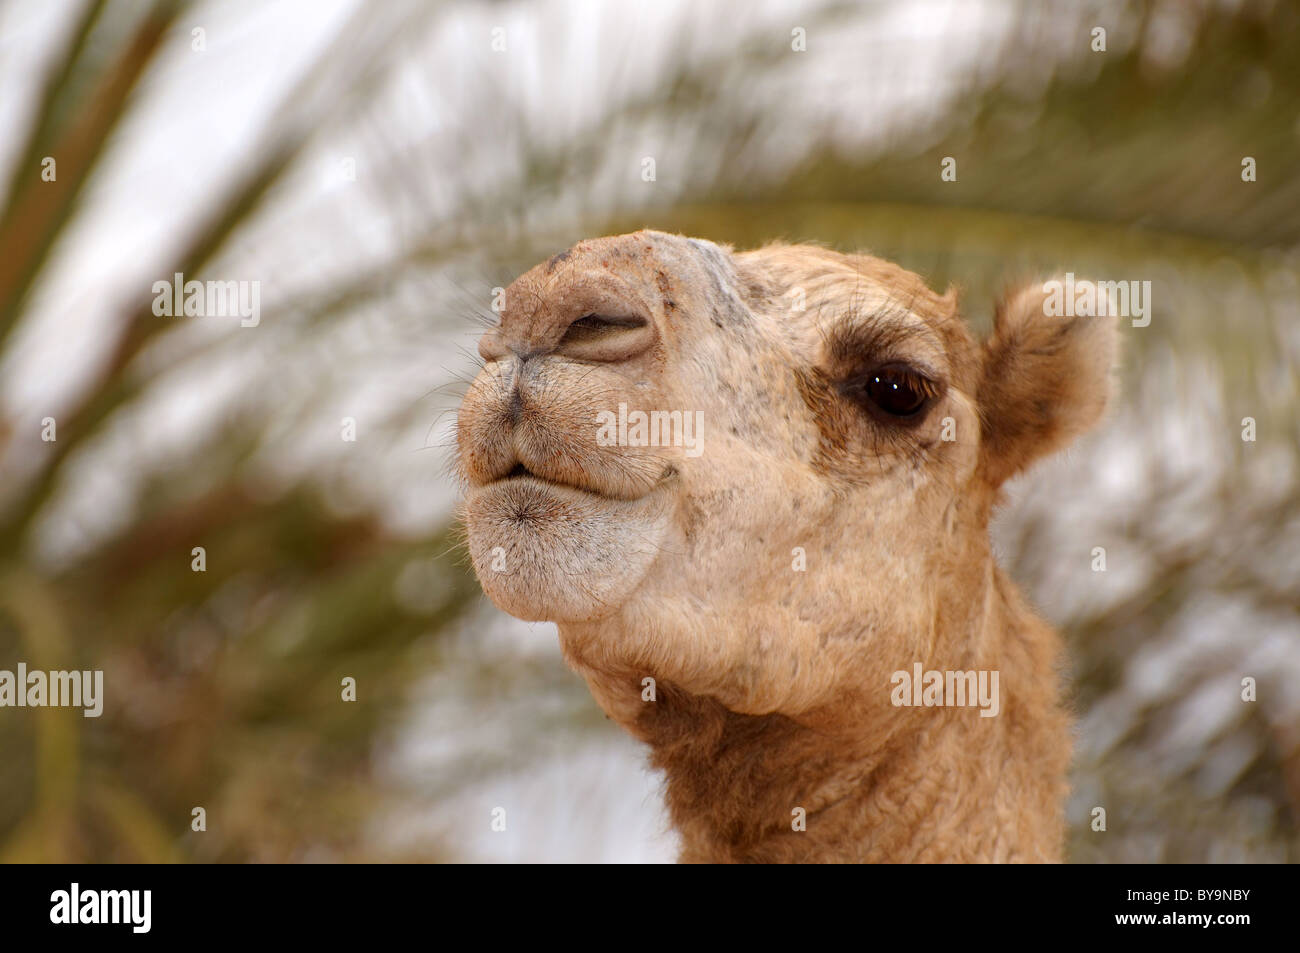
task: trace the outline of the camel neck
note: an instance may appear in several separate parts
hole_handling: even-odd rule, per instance
[[[973,669],[961,673],[925,666],[899,666],[907,684],[890,683],[882,668],[877,684],[863,685],[855,695],[800,715],[736,713],[714,698],[694,695],[661,682],[656,703],[642,706],[631,730],[650,745],[652,763],[664,772],[666,804],[682,837],[682,860],[700,862],[961,862],[991,860],[1058,861],[1064,774],[1069,755],[1068,721],[1056,701],[1054,652],[1026,653],[1022,647],[1044,644],[1041,638],[1025,639],[1024,622],[1003,602],[1004,586],[995,585],[994,608],[981,622],[999,631],[983,633],[981,657],[997,656],[996,682]],[[979,662],[963,651],[953,663]]]
[[[948,770],[953,758],[980,732],[985,744],[1000,727],[972,723],[975,711],[897,709],[886,728],[868,721],[856,730],[850,725],[811,724],[782,715],[744,715],[729,711],[715,701],[667,689],[636,727],[652,748],[652,762],[665,772],[667,806],[683,838],[682,860],[698,862],[852,861],[901,862],[925,859],[926,829],[946,818],[958,819],[962,804],[992,801],[996,778],[960,777]]]

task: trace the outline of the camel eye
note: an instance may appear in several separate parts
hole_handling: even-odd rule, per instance
[[[936,392],[936,387],[930,380],[906,365],[892,364],[879,367],[869,372],[861,384],[862,392],[873,407],[893,418],[913,418],[926,407]]]

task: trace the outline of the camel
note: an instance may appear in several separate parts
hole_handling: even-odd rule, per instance
[[[782,243],[744,252],[696,238],[641,231],[581,242],[522,275],[506,289],[499,321],[478,342],[483,363],[458,411],[456,448],[469,556],[487,597],[520,620],[556,622],[563,654],[609,717],[649,746],[685,862],[1054,862],[1062,860],[1071,720],[1061,696],[1061,637],[1033,612],[993,558],[988,528],[1003,482],[1096,424],[1111,397],[1118,335],[1114,319],[1049,315],[1041,284],[1014,291],[997,305],[992,333],[980,344],[959,315],[956,292],[934,293],[920,277],[882,259]],[[687,419],[698,422],[694,451],[669,430]]]

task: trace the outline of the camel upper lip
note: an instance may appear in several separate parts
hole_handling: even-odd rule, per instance
[[[515,480],[526,479],[554,486],[572,489],[594,496],[612,499],[619,499],[588,483],[577,483],[540,472],[531,468],[521,460],[516,460],[512,467],[506,472],[492,479],[486,481],[481,485],[489,486],[507,483]]]
[[[553,486],[568,488],[593,496],[614,501],[626,502],[633,499],[638,499],[658,489],[677,472],[675,467],[670,464],[665,466],[658,479],[644,493],[633,496],[629,496],[607,491],[592,481],[577,482],[557,477],[530,467],[521,460],[516,460],[512,467],[501,475],[479,484],[484,487],[503,484],[516,480],[528,479]]]

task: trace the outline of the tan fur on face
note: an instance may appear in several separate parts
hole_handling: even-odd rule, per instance
[[[919,278],[887,262],[805,246],[775,246],[744,253],[681,236],[640,232],[584,242],[528,272],[507,289],[501,323],[479,345],[487,364],[465,399],[457,429],[471,557],[487,595],[513,615],[557,621],[564,653],[608,714],[651,745],[688,860],[1055,860],[1060,856],[1069,724],[1057,697],[1058,637],[1029,611],[992,560],[987,524],[1001,481],[1094,423],[1106,401],[1115,331],[1106,319],[1048,319],[1033,288],[1010,297],[982,349],[960,319],[954,294],[936,295]],[[926,670],[997,670],[1002,711],[985,719],[973,708],[903,708],[891,704],[891,674],[920,662]],[[703,414],[702,454],[677,446],[600,446],[596,415],[627,408]],[[924,373],[929,408],[902,423],[864,403],[859,384],[881,365],[905,365]],[[790,829],[794,810],[807,813],[807,831]],[[642,701],[646,678],[655,679],[656,700]],[[587,315],[606,315],[614,324],[593,325]]]

